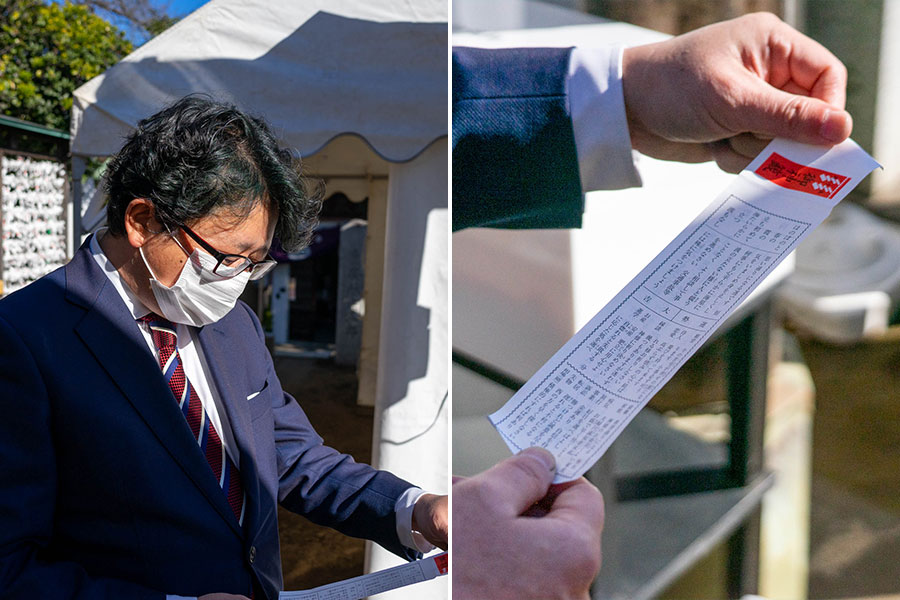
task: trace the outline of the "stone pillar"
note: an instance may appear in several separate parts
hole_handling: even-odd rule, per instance
[[[272,322],[272,331],[275,344],[283,344],[288,341],[289,323],[289,295],[290,263],[281,263],[276,266],[272,273],[272,296],[271,300]]]
[[[335,364],[356,366],[359,360],[362,335],[362,326],[365,307],[363,296],[365,277],[365,247],[367,227],[365,221],[355,219],[348,222],[341,227],[339,242],[338,276],[335,357]]]

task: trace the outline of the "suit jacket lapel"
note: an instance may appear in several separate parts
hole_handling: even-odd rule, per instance
[[[151,353],[132,315],[111,283],[94,260],[86,241],[66,267],[67,299],[88,309],[85,315],[75,326],[76,332],[161,443],[238,535],[242,535],[226,498],[198,446],[161,373],[158,363]]]
[[[199,341],[229,421],[239,454],[241,479],[247,502],[245,517],[245,524],[247,531],[253,532],[258,522],[259,512],[259,479],[256,469],[256,455],[248,403],[246,397],[247,390],[253,388],[247,382],[245,370],[240,367],[241,361],[234,353],[234,344],[228,344],[230,337],[225,324],[221,321],[199,329]],[[235,365],[228,369],[227,365]]]

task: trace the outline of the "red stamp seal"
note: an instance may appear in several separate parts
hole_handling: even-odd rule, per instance
[[[435,563],[438,569],[441,574],[448,574],[448,553],[443,553],[434,557]]]
[[[834,197],[851,178],[842,175],[821,170],[796,163],[776,153],[772,153],[770,157],[755,170],[756,174],[784,188],[808,193],[829,199]]]

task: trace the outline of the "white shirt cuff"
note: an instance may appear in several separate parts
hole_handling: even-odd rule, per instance
[[[641,179],[634,163],[625,107],[622,80],[622,64],[623,48],[612,47],[598,48],[576,48],[571,51],[567,85],[576,149],[583,192],[641,186]]]
[[[198,598],[196,597],[186,597],[178,595],[167,595],[165,600],[198,600]]]
[[[420,533],[412,530],[412,517],[414,505],[419,498],[426,493],[421,488],[415,487],[410,487],[400,496],[395,504],[396,524],[396,529],[399,540],[405,547],[416,550],[423,553],[427,553],[436,548],[426,540]]]

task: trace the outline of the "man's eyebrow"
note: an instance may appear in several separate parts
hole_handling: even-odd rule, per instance
[[[270,245],[266,244],[262,244],[264,245],[259,246],[248,253],[251,254],[260,254],[264,257],[268,255],[270,250]]]
[[[250,258],[252,261],[254,256],[261,256],[260,260],[264,260],[268,255],[270,247],[266,244],[255,246],[253,242],[247,242],[249,243],[242,244],[224,253],[229,254],[238,255]]]
[[[264,243],[255,247],[254,242],[246,242],[238,247],[237,252],[239,254],[247,255],[256,253],[261,252],[268,253],[270,246]]]

